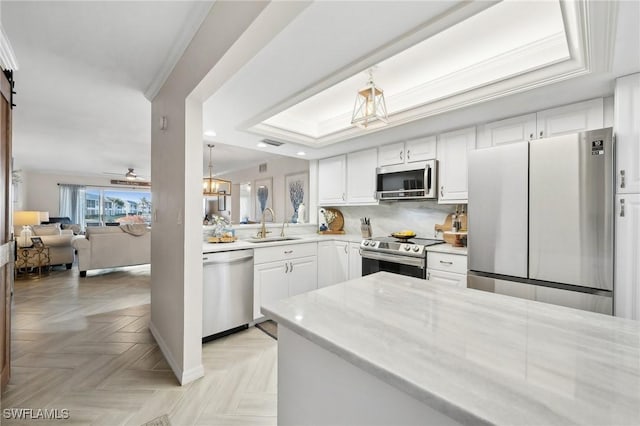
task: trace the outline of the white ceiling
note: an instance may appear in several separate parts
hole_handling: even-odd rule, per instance
[[[150,170],[151,103],[145,95],[152,96],[172,68],[204,18],[212,3],[200,1],[153,1],[131,2],[95,1],[2,1],[0,5],[2,24],[15,52],[20,67],[15,73],[16,91],[13,121],[13,139],[15,167],[19,169],[74,173],[85,175],[99,175],[103,172],[124,173],[132,166],[139,174],[149,176]]]
[[[115,2],[108,1],[66,2],[49,1],[29,2],[4,0],[0,3],[2,24],[14,48],[20,67],[16,75],[17,107],[14,111],[14,155],[17,168],[84,174],[123,173],[131,166],[141,175],[150,175],[150,104],[148,100],[180,54],[210,7],[211,2],[169,1]],[[208,153],[206,142],[214,142],[214,174],[252,166],[267,159],[267,154],[295,155],[303,149],[309,159],[322,157],[502,117],[507,110],[513,115],[560,104],[611,94],[615,76],[640,71],[640,2],[619,2],[615,26],[615,44],[605,47],[612,52],[612,61],[585,75],[547,86],[459,109],[322,148],[315,148],[292,143],[260,150],[255,146],[264,136],[248,133],[246,129],[354,75],[359,87],[365,80],[358,72],[408,48],[425,38],[424,28],[434,28],[432,35],[491,6],[490,2],[438,1],[320,1],[312,3],[246,65],[228,80],[204,105],[203,130],[215,129],[217,136],[203,138],[203,170],[207,173]],[[430,57],[432,67],[437,70],[441,58],[467,54],[450,46],[439,55]],[[589,2],[589,8],[602,8],[607,2]],[[496,36],[495,28],[486,28],[488,40]],[[536,3],[520,2],[523,11]],[[355,93],[345,94],[351,107]],[[405,67],[412,70],[411,61]]]

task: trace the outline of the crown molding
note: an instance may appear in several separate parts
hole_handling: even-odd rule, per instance
[[[201,1],[195,2],[185,23],[183,30],[168,51],[167,56],[144,92],[144,96],[151,101],[155,98],[197,32],[204,21],[210,10],[213,5],[212,1]]]
[[[1,24],[0,25],[0,67],[4,70],[18,70],[19,66],[10,42]]]

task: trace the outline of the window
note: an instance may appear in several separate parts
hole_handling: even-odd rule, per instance
[[[97,226],[110,224],[139,223],[151,224],[151,193],[147,191],[135,190],[98,188],[86,187],[85,214],[85,221],[87,226]]]

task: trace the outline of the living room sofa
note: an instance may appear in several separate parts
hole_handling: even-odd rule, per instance
[[[75,237],[72,230],[60,229],[60,223],[54,223],[54,224],[30,226],[32,233],[32,237],[40,237],[44,245],[49,248],[49,253],[50,265],[65,265],[67,269],[71,269],[74,259],[74,254],[75,250],[72,246],[72,239]],[[22,227],[15,227],[14,231],[16,236],[20,235]],[[21,238],[17,237],[18,248],[23,247],[23,242]],[[32,245],[30,241],[25,245],[29,247]]]
[[[150,250],[151,240],[150,229],[146,225],[137,224],[130,225],[95,227],[87,227],[85,236],[75,236],[71,244],[77,251],[80,276],[85,277],[88,270],[138,265],[150,263]]]

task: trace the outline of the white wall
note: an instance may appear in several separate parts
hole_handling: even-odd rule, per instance
[[[203,376],[201,339],[202,321],[202,154],[203,150],[202,127],[202,102],[249,60],[307,5],[300,2],[248,2],[215,2],[187,49],[152,103],[151,175],[154,210],[151,256],[151,317],[150,328],[164,355],[181,384],[185,384]],[[167,117],[167,130],[160,130],[159,125],[161,117]]]
[[[285,205],[288,201],[288,194],[285,190],[285,176],[289,174],[309,171],[309,161],[295,158],[285,157],[267,160],[267,171],[261,173],[258,166],[240,170],[220,176],[220,178],[230,180],[234,184],[238,184],[250,182],[252,185],[252,205],[251,212],[255,212],[255,206],[256,192],[255,180],[258,179],[272,178],[272,188],[273,192],[272,207],[276,214],[275,222],[284,222],[284,217]],[[232,205],[237,204],[239,209],[239,187],[237,192],[234,185],[232,196],[233,200]],[[255,218],[255,213],[249,217],[253,220],[260,221],[260,217]]]

